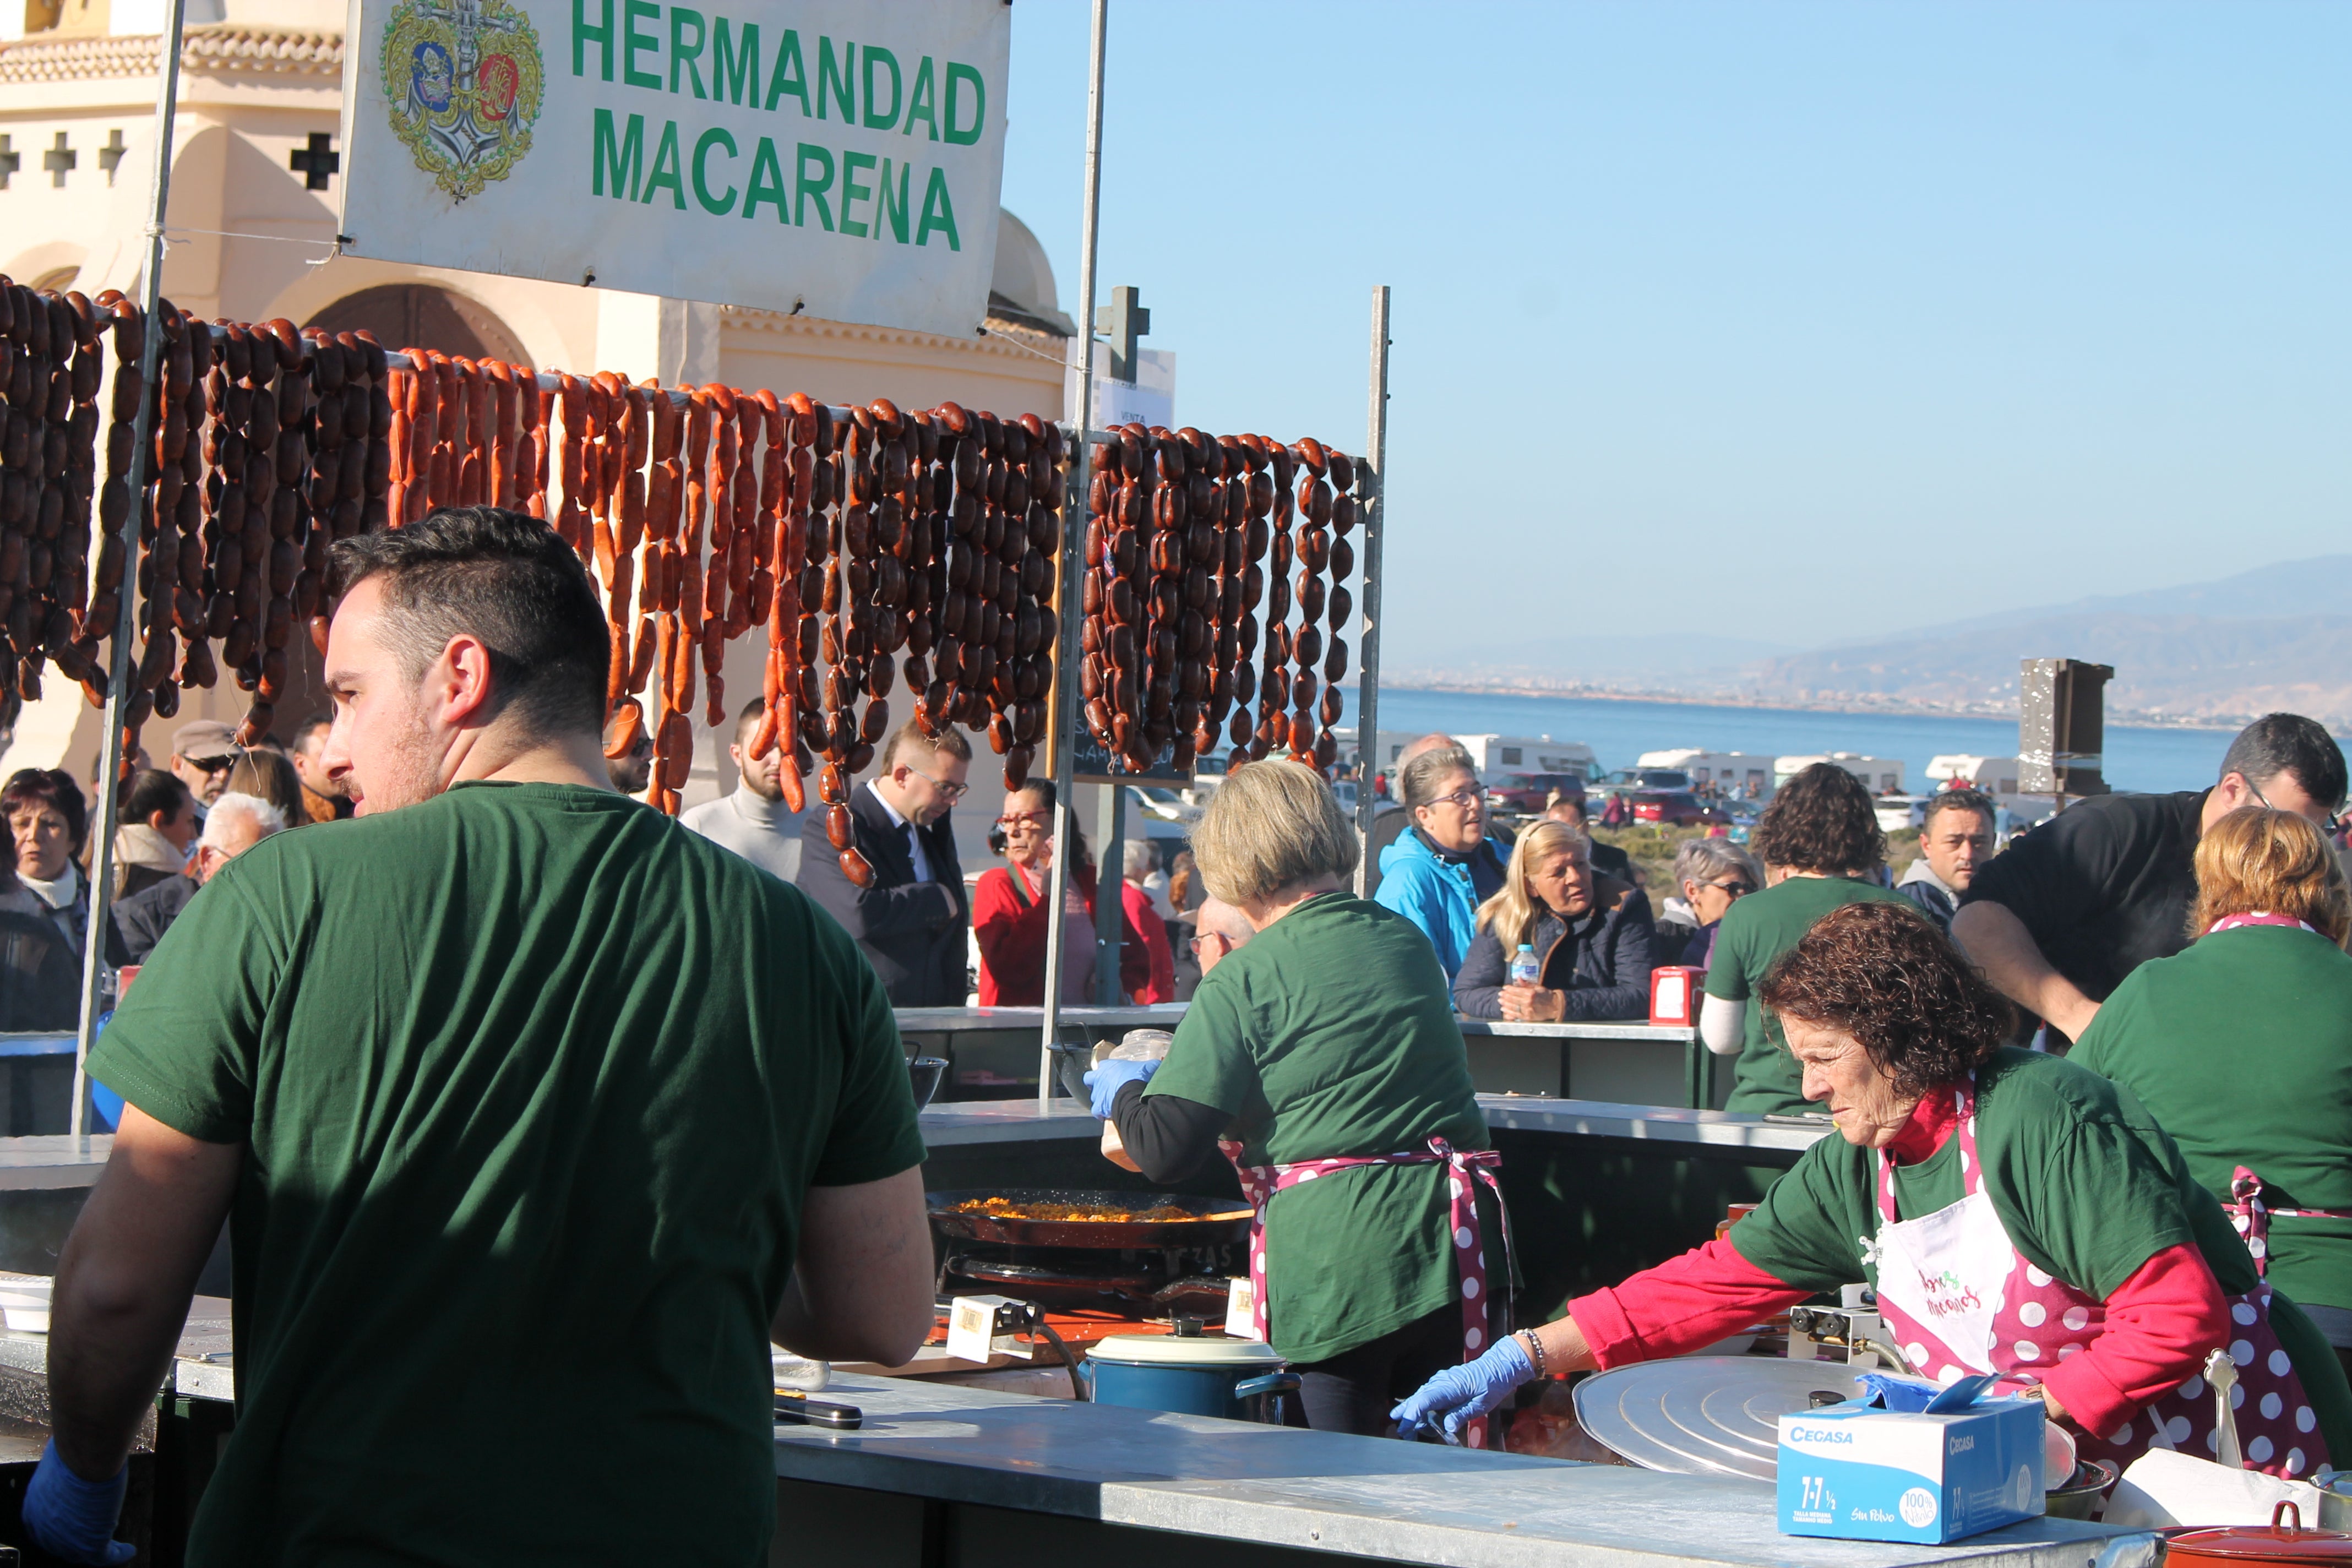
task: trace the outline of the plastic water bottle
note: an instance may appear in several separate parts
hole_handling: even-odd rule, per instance
[[[1538,984],[1540,974],[1540,965],[1531,943],[1520,943],[1509,967],[1509,981],[1515,984],[1522,984],[1532,985]]]

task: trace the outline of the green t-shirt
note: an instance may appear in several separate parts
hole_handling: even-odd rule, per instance
[[[2130,1092],[2064,1058],[2003,1047],[1979,1074],[1977,1144],[1984,1164],[1984,1187],[2016,1251],[2043,1272],[2104,1300],[2158,1250],[2193,1244],[2211,1267],[2225,1297],[2247,1293],[2258,1284],[2252,1260],[2214,1199],[2195,1181],[2176,1145]],[[1758,1209],[1731,1228],[1728,1239],[1746,1260],[1794,1288],[1824,1292],[1856,1281],[1876,1286],[1875,1267],[1864,1261],[1863,1246],[1878,1229],[1875,1185],[1879,1155],[1832,1134],[1818,1142],[1769,1190]],[[2326,1342],[2282,1289],[2273,1300],[2273,1324],[2300,1374],[2332,1454],[2352,1454],[2352,1390]],[[1966,1191],[1956,1135],[1927,1160],[1895,1172],[1898,1217],[1918,1219],[1962,1200]]]
[[[1202,983],[1147,1093],[1175,1095],[1232,1114],[1249,1164],[1423,1151],[1433,1135],[1471,1151],[1490,1147],[1444,976],[1425,935],[1404,918],[1369,901],[1332,893],[1304,903],[1220,963]],[[1292,1186],[1271,1200],[1266,1219],[1269,1326],[1274,1347],[1292,1362],[1316,1363],[1378,1338],[1459,1300],[1443,1165],[1354,1167]],[[1502,1241],[1490,1226],[1484,1239],[1490,1279],[1503,1278]]]
[[[774,1518],[768,1328],[791,1279],[804,1189],[882,1180],[923,1159],[901,1048],[885,994],[851,941],[797,890],[646,807],[604,791],[541,784],[466,784],[408,809],[276,835],[231,862],[167,933],[91,1058],[91,1073],[145,1112],[195,1139],[247,1144],[234,1215],[238,1423],[196,1517],[190,1563],[521,1564],[635,1560],[744,1568],[764,1562]]]
[[[2111,994],[2068,1058],[2129,1089],[2177,1142],[2195,1179],[2218,1199],[2227,1199],[2233,1168],[2242,1163],[2263,1178],[2266,1203],[2282,1207],[2352,1210],[2352,958],[2324,937],[2294,928],[2255,927],[2207,935],[2183,952],[2139,965]],[[2352,1220],[2278,1218],[2269,1226],[2270,1280],[2300,1301],[2352,1310]]]
[[[1801,1093],[1801,1070],[1787,1049],[1780,1026],[1755,998],[1772,963],[1799,942],[1822,915],[1845,904],[1874,900],[1910,906],[1901,895],[1872,884],[1845,878],[1791,876],[1767,889],[1738,900],[1723,917],[1706,972],[1705,994],[1727,1001],[1747,1001],[1744,1041],[1737,1061],[1735,1084],[1726,1109],[1753,1114],[1801,1114],[1815,1109]]]

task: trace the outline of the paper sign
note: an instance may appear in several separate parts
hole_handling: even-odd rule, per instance
[[[1223,1331],[1228,1336],[1255,1341],[1258,1336],[1255,1322],[1255,1297],[1253,1281],[1245,1277],[1229,1279],[1228,1306]]]

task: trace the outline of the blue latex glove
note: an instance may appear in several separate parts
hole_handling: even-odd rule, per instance
[[[1084,1080],[1091,1090],[1091,1111],[1097,1119],[1109,1121],[1113,1103],[1120,1089],[1129,1082],[1147,1083],[1162,1063],[1158,1060],[1134,1060],[1107,1059],[1087,1073]]]
[[[112,1539],[127,1487],[127,1465],[109,1481],[91,1482],[82,1479],[59,1459],[53,1438],[46,1447],[22,1504],[22,1524],[31,1542],[58,1559],[76,1563],[119,1564],[129,1563],[137,1552],[132,1544]]]
[[[1507,1336],[1474,1362],[1439,1373],[1392,1410],[1393,1436],[1410,1440],[1423,1428],[1440,1430],[1447,1442],[1459,1446],[1465,1423],[1499,1406],[1513,1391],[1537,1375],[1534,1364],[1517,1335]]]

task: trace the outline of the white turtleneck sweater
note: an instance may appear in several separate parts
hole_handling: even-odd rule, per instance
[[[787,882],[796,881],[801,858],[801,816],[786,808],[782,801],[770,802],[740,784],[733,792],[680,814],[681,824]]]

